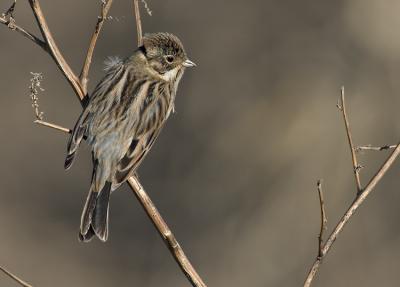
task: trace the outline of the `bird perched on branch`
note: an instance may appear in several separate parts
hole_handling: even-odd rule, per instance
[[[181,41],[174,35],[167,33],[155,33],[147,35],[143,38],[143,45],[136,50],[133,55],[124,60],[110,59],[106,65],[106,75],[98,84],[89,98],[88,102],[77,122],[69,139],[65,164],[65,170],[70,168],[82,139],[86,138],[92,152],[93,166],[92,178],[89,193],[82,213],[79,237],[81,241],[88,242],[95,234],[101,241],[106,241],[108,237],[109,199],[111,191],[116,189],[132,175],[154,143],[168,117],[174,109],[174,103],[178,85],[186,67],[196,66],[193,62],[188,59]]]

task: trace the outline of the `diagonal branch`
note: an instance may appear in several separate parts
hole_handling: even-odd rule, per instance
[[[76,94],[81,101],[86,95],[77,76],[75,74],[64,58],[57,46],[53,37],[52,36],[39,3],[39,0],[29,0],[29,2],[35,17],[40,30],[45,41],[48,47],[50,54],[65,77],[73,88]]]
[[[1,271],[12,279],[20,285],[24,287],[33,287],[33,286],[26,282],[21,279],[9,271],[5,268],[1,266],[0,267],[0,271]]]
[[[14,18],[14,15],[13,14],[15,10],[16,4],[16,0],[14,0],[13,4],[11,5],[3,15],[3,16],[7,16],[5,17],[9,16],[10,18]]]
[[[368,196],[374,189],[378,183],[383,177],[389,169],[400,154],[400,141],[394,150],[375,175],[374,175],[365,188],[356,198],[338,223],[326,242],[322,249],[322,254],[316,258],[309,272],[304,284],[304,287],[308,287],[310,286],[322,263],[323,258],[327,255],[336,239],[355,212],[361,205]]]
[[[5,25],[10,29],[16,31],[42,48],[44,51],[49,52],[46,43],[33,34],[29,32],[22,27],[16,24],[14,19],[12,18],[8,18],[5,16],[0,16],[0,23]]]
[[[342,112],[346,130],[347,137],[351,152],[353,166],[353,170],[355,178],[357,189],[357,194],[359,194],[362,190],[361,182],[359,173],[361,166],[359,165],[357,160],[356,151],[353,143],[352,136],[348,119],[345,102],[344,87],[341,88],[341,93],[340,104],[338,103],[337,107],[338,107],[341,112]]]
[[[80,82],[81,82],[84,94],[87,94],[88,75],[93,55],[94,49],[96,45],[97,41],[98,38],[104,23],[107,17],[108,12],[111,7],[113,0],[102,0],[101,9],[101,14],[98,18],[95,28],[95,30],[92,36],[84,63],[80,76]]]
[[[139,181],[138,182],[137,178],[132,176],[128,179],[128,183],[134,192],[135,195],[140,202],[142,206],[151,220],[173,256],[183,272],[187,278],[194,287],[206,287],[206,285],[191,264],[180,245],[166,223],[161,216],[154,204],[146,193]]]

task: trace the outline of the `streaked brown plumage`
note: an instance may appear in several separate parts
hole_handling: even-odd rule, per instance
[[[93,164],[92,180],[87,200],[81,217],[80,240],[88,241],[95,235],[104,242],[108,238],[108,213],[110,192],[120,186],[137,168],[153,144],[166,120],[174,108],[174,102],[178,85],[186,67],[194,66],[194,63],[188,60],[182,44],[176,36],[168,33],[156,33],[148,35],[143,38],[143,46],[138,48],[132,56],[122,60],[111,59],[106,68],[106,74],[94,90],[87,105],[76,124],[68,144],[68,151],[64,167],[68,169],[71,165],[81,140],[85,137],[92,150]]]

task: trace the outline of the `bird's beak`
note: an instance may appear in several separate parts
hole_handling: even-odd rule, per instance
[[[182,65],[185,67],[191,67],[196,66],[196,64],[190,60],[188,59],[184,61]]]

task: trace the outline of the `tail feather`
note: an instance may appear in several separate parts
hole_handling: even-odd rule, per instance
[[[111,184],[107,182],[100,192],[96,192],[91,189],[88,196],[85,206],[82,213],[80,230],[79,237],[80,241],[85,242],[90,241],[95,234],[101,241],[105,242],[108,237],[108,223],[109,203]]]
[[[73,153],[68,153],[66,157],[64,165],[64,169],[67,170],[71,167],[74,160],[75,154],[77,152],[71,152]]]
[[[84,123],[90,118],[90,110],[89,108],[85,108],[85,109],[80,116],[72,132],[67,145],[67,156],[64,165],[64,167],[66,170],[70,168],[74,160],[75,155],[77,151],[82,140],[83,139],[85,138],[85,134],[87,127],[88,126]]]
[[[97,237],[102,241],[106,241],[108,237],[108,230],[109,208],[109,200],[110,196],[111,184],[107,183],[103,189],[98,196],[96,206],[93,213],[92,222],[92,226]]]
[[[83,233],[79,232],[79,240],[82,242],[87,242],[91,241],[91,240],[95,234],[95,233],[92,227],[90,226],[86,234],[81,234]]]
[[[83,210],[81,218],[80,233],[81,234],[83,235],[87,233],[90,228],[94,211],[96,206],[97,200],[97,192],[90,190]]]

